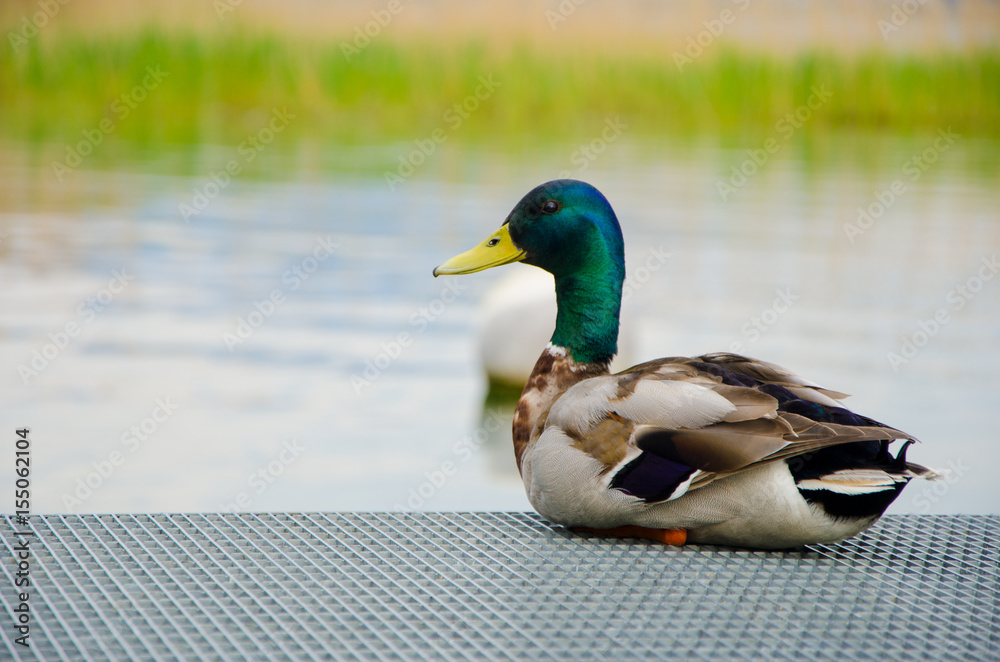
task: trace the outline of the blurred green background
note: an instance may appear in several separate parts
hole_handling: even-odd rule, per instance
[[[927,3],[911,16],[892,3],[689,2],[658,5],[636,2],[616,3],[528,2],[470,7],[458,2],[399,2],[392,14],[385,2],[179,2],[166,7],[150,2],[33,3],[5,2],[0,17],[9,44],[0,54],[0,138],[53,142],[78,140],[82,129],[109,118],[118,124],[108,142],[126,149],[151,149],[236,141],[256,126],[258,111],[280,104],[298,116],[285,142],[336,144],[408,139],[440,124],[443,111],[474,91],[481,77],[489,73],[504,91],[475,111],[456,140],[531,144],[572,137],[611,113],[628,117],[631,131],[644,135],[762,136],[822,84],[831,94],[821,114],[803,127],[812,136],[842,129],[911,133],[951,126],[958,134],[996,136],[1000,130],[1000,51],[995,40],[1000,10],[989,2]],[[142,111],[124,121],[113,105],[146,77],[148,67],[165,73],[164,84],[140,103]]]

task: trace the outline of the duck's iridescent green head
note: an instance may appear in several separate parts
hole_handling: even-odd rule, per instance
[[[533,189],[516,205],[500,229],[475,248],[451,259],[434,270],[434,275],[466,274],[519,260],[537,266],[553,274],[556,278],[607,269],[624,271],[624,249],[619,223],[609,203],[597,189],[582,181],[565,179],[548,182]]]
[[[566,179],[549,182],[533,189],[515,207],[499,230],[478,246],[449,260],[434,270],[434,275],[470,273],[516,261],[522,261],[552,273],[555,279],[558,307],[557,322],[551,343],[568,349],[575,361],[608,363],[616,350],[622,284],[625,275],[623,239],[618,221],[609,203],[599,191],[585,182]]]
[[[542,185],[529,192],[516,206],[506,221],[513,243],[527,253],[522,261],[547,270],[557,278],[583,270],[592,270],[596,266],[612,266],[605,263],[618,263],[624,271],[624,253],[622,236],[618,221],[609,203],[599,191],[589,184],[574,180],[557,180]]]

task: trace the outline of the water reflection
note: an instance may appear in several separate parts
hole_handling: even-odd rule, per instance
[[[563,169],[574,145],[525,153],[449,148],[406,184],[389,192],[376,167],[363,174],[350,170],[347,150],[333,166],[315,167],[308,155],[273,155],[284,166],[234,181],[189,223],[178,213],[215,163],[208,151],[180,177],[171,163],[130,163],[114,170],[79,171],[61,185],[32,149],[7,145],[0,161],[0,347],[4,376],[0,381],[5,430],[28,424],[34,437],[34,504],[37,512],[205,511],[218,510],[527,509],[513,460],[505,408],[495,415],[478,362],[478,304],[503,274],[501,269],[450,281],[430,278],[432,266],[483,239],[528,189]],[[724,201],[716,187],[746,155],[742,149],[619,142],[580,176],[605,191],[623,222],[630,275],[661,247],[670,257],[634,288],[627,324],[636,344],[634,359],[732,349],[784,364],[832,388],[853,393],[852,407],[917,435],[927,443],[911,451],[914,461],[952,469],[953,485],[911,486],[894,507],[895,512],[997,512],[1000,494],[986,470],[1000,458],[987,418],[998,393],[993,379],[1000,366],[1000,282],[987,267],[1000,246],[1000,193],[995,169],[975,167],[984,146],[960,142],[915,181],[907,180],[902,165],[925,148],[926,137],[873,144],[846,136],[842,149],[811,155],[791,144]],[[861,234],[852,237],[844,230],[898,178],[907,186]],[[354,149],[369,163],[391,162],[394,151]],[[903,352],[906,339],[921,345],[905,362],[892,364],[886,355]],[[953,291],[977,288],[959,307]],[[315,251],[326,244],[332,256],[321,261]],[[927,329],[942,308],[948,320]]]

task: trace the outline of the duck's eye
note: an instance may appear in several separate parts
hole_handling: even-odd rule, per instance
[[[557,212],[561,209],[560,203],[554,200],[548,200],[542,204],[541,210],[543,213],[550,214]]]
[[[486,246],[491,247],[498,245],[500,243],[500,239],[496,237],[493,238],[491,238],[487,243],[486,241]]]

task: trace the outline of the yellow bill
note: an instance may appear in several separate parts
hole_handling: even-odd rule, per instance
[[[484,242],[470,250],[456,256],[434,269],[433,276],[475,273],[493,267],[521,260],[525,257],[525,252],[517,247],[509,235],[508,226],[504,225]]]

